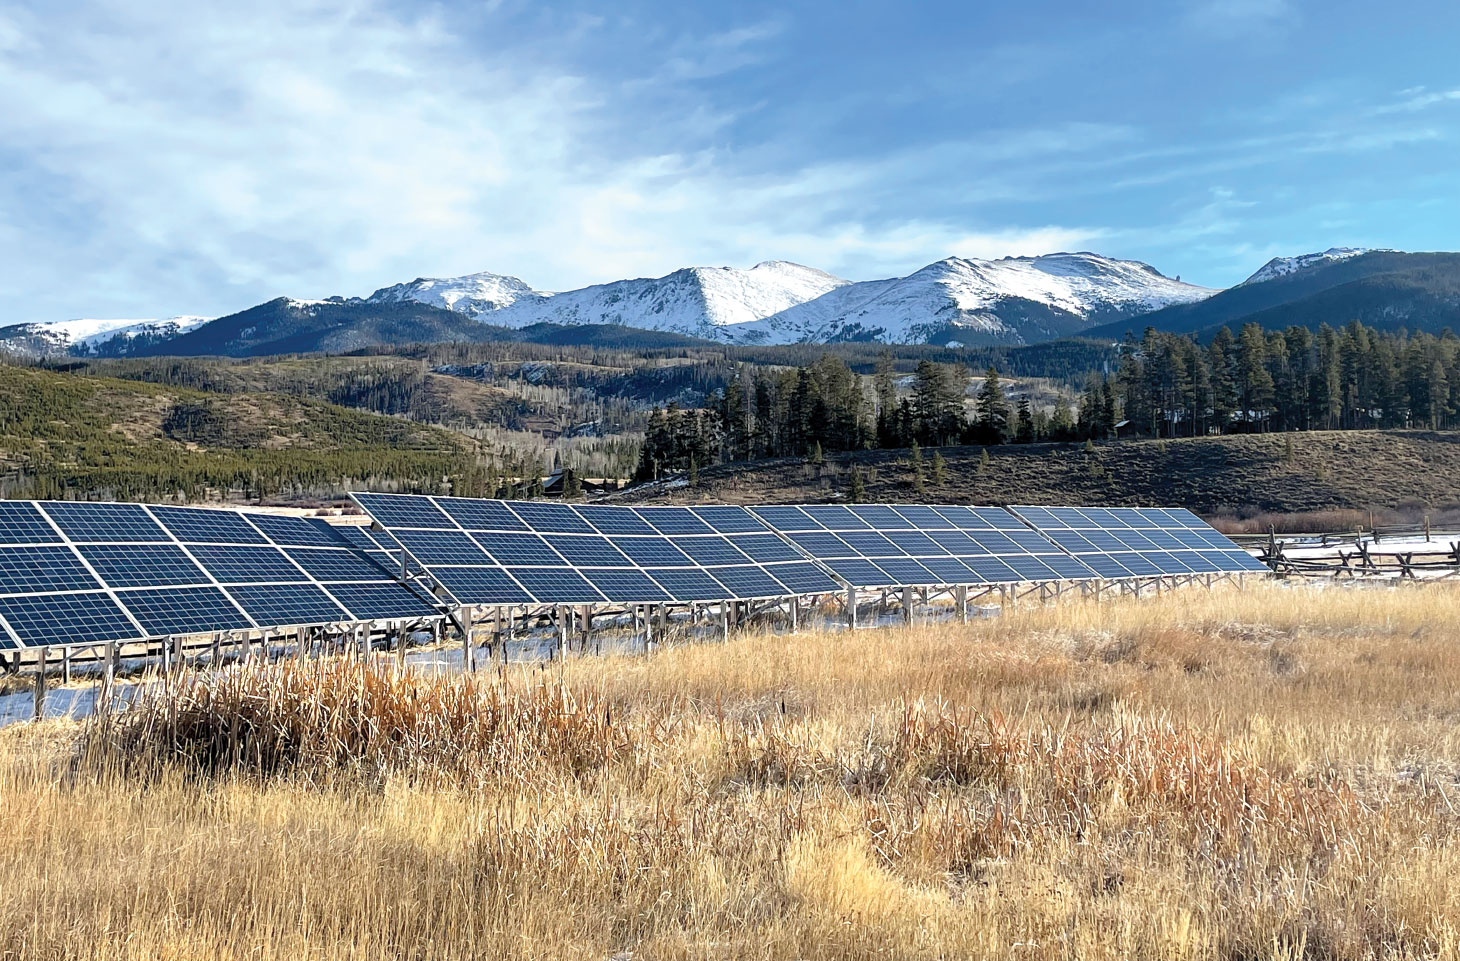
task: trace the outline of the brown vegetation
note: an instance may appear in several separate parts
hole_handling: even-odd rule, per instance
[[[190,680],[133,713],[80,729],[54,722],[0,733],[0,794],[10,815],[0,848],[0,957],[498,958],[1388,958],[1460,956],[1460,782],[1460,661],[1449,626],[1460,616],[1460,589],[1448,584],[1348,590],[1268,586],[1101,604],[1070,602],[963,625],[739,637],[642,656],[589,657],[471,678],[397,676],[390,666],[314,665]]]

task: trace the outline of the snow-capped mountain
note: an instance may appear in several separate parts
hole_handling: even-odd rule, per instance
[[[1278,257],[1271,260],[1238,286],[1243,286],[1262,282],[1310,268],[1344,260],[1376,251],[1383,248],[1364,248],[1336,247],[1320,252],[1309,253],[1291,257]]]
[[[462,312],[486,323],[517,328],[544,322],[560,324],[618,324],[732,342],[769,344],[853,339],[911,343],[954,338],[966,343],[1029,342],[1070,334],[1093,322],[1138,314],[1165,306],[1204,299],[1215,292],[1166,277],[1147,265],[1084,252],[986,261],[948,258],[905,277],[854,283],[813,268],[782,261],[765,261],[749,269],[688,267],[663,277],[620,281],[557,294],[535,291],[517,279],[482,273],[452,280],[418,281],[376,292],[370,299],[416,299]],[[492,307],[493,298],[476,297],[482,278],[489,278],[494,292],[511,282],[514,295],[508,304]]]
[[[144,339],[166,340],[190,331],[214,319],[200,316],[179,316],[165,319],[94,319],[88,318],[51,322],[26,323],[0,328],[0,350],[32,356],[69,353],[85,353],[105,343],[119,339],[129,340]]]
[[[518,278],[484,271],[451,279],[422,278],[380,289],[365,299],[365,303],[396,303],[411,300],[477,317],[488,312],[508,307],[520,301],[538,301],[553,295],[535,290]]]

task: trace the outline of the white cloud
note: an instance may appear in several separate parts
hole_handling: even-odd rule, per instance
[[[688,263],[742,263],[783,256],[859,276],[905,271],[946,253],[994,255],[1077,245],[1099,232],[1058,227],[970,232],[966,225],[922,217],[884,224],[845,204],[854,190],[892,189],[901,177],[933,175],[926,157],[911,150],[857,162],[826,163],[769,176],[707,146],[725,121],[710,110],[675,116],[634,116],[626,91],[590,81],[492,35],[457,36],[438,14],[401,20],[370,0],[272,0],[246,5],[214,5],[203,15],[182,0],[89,0],[64,22],[0,14],[0,140],[19,153],[23,175],[0,182],[0,261],[12,272],[0,291],[0,323],[55,318],[55,313],[156,314],[228,311],[274,295],[354,294],[410,277],[488,269],[519,274],[534,285],[561,289],[623,276],[665,272]],[[1065,151],[1129,135],[1124,130],[1087,124],[991,137],[949,148],[992,160]],[[770,22],[704,40],[699,74],[737,69],[779,28]],[[654,124],[661,134],[683,123],[683,152],[638,155],[623,148],[625,125]],[[687,72],[682,45],[646,75]],[[998,187],[958,185],[964,203]]]

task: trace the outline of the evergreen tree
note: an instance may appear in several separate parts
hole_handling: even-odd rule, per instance
[[[940,451],[935,450],[931,460],[931,479],[934,486],[941,487],[946,483],[947,477],[947,465],[946,460]]]
[[[979,443],[994,444],[1002,443],[1008,432],[1010,411],[1009,406],[1004,394],[997,369],[991,366],[986,372],[983,384],[979,391],[977,398]]]

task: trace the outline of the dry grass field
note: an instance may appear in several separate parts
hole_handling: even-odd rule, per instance
[[[396,676],[388,664],[293,667],[184,684],[180,692],[106,724],[24,726],[0,732],[0,957],[103,959],[826,958],[1331,959],[1460,957],[1460,586],[1322,590],[1271,585],[1095,604],[1071,602],[968,624],[786,636],[754,634],[642,656],[594,657],[467,678]]]

